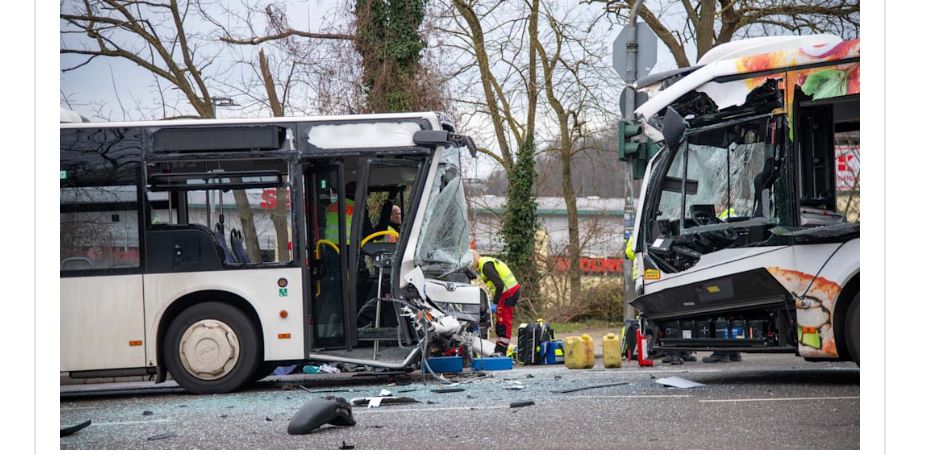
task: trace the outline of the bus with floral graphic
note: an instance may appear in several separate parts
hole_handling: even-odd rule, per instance
[[[651,96],[634,114],[646,137],[663,145],[647,166],[630,248],[635,257],[637,298],[632,303],[654,336],[653,348],[666,351],[793,352],[807,359],[860,361],[859,247],[860,243],[859,152],[860,122],[860,42],[828,35],[755,38],[724,44],[706,53],[695,66],[650,76],[637,82],[636,89]]]

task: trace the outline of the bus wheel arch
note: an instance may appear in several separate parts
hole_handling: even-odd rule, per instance
[[[854,356],[849,352],[848,345],[848,341],[846,337],[846,318],[848,315],[848,311],[853,301],[857,301],[860,289],[860,272],[856,272],[844,285],[835,305],[833,324],[836,340],[836,345],[841,359],[846,360],[855,361]],[[860,344],[860,338],[856,341]]]
[[[208,303],[226,305],[239,311],[244,315],[255,334],[257,355],[259,363],[263,361],[264,351],[264,339],[259,316],[253,306],[246,300],[240,296],[226,291],[207,290],[188,294],[172,302],[165,310],[161,317],[158,325],[156,343],[157,375],[156,383],[165,381],[168,370],[166,359],[168,348],[168,331],[174,321],[186,310],[195,306]]]

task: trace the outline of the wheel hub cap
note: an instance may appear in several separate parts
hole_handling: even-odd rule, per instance
[[[239,342],[233,330],[226,324],[217,320],[208,319],[199,321],[193,324],[183,333],[179,347],[181,360],[184,367],[189,373],[202,380],[215,380],[227,375],[235,366],[239,357]]]

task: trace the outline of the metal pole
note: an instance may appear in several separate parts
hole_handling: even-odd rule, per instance
[[[629,121],[635,121],[634,111],[636,98],[633,86],[636,78],[637,36],[636,24],[639,10],[644,0],[636,0],[631,9],[629,23],[631,30],[631,37],[626,46],[625,85],[624,90],[626,91],[625,104],[623,108],[623,119]],[[624,321],[629,321],[635,319],[635,310],[629,303],[634,299],[635,287],[632,274],[633,268],[626,262],[629,258],[625,258],[623,270],[624,278],[624,302],[623,311]],[[629,213],[631,209],[634,217],[635,203],[635,191],[633,179],[633,166],[627,161],[626,193],[624,211],[624,229],[626,233],[625,238],[631,239],[631,230],[627,221],[630,217]]]

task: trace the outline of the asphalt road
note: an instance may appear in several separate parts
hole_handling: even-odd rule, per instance
[[[79,392],[126,386],[111,383],[104,386],[62,386],[60,419],[62,427],[90,419],[94,423],[77,433],[60,439],[60,449],[336,449],[345,444],[362,449],[859,449],[859,369],[852,363],[808,363],[791,354],[743,354],[744,362],[723,364],[685,363],[682,367],[658,363],[653,369],[624,364],[620,370],[596,368],[591,370],[569,370],[561,366],[521,367],[462,384],[463,392],[438,394],[431,390],[443,387],[435,382],[423,383],[419,376],[359,379],[348,375],[279,377],[238,393],[202,397],[144,383],[121,395],[98,397],[74,395]],[[307,435],[287,435],[288,421],[304,403],[315,397],[338,395],[347,399],[377,395],[383,389],[417,399],[420,403],[355,409],[356,427],[325,426]],[[669,388],[656,383],[654,379],[675,376],[705,384],[693,389]],[[628,384],[567,393],[554,391],[618,382]],[[508,404],[516,400],[534,400],[534,406],[511,409]]]

